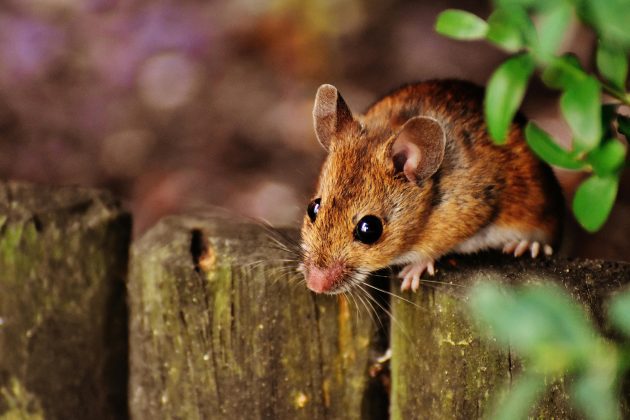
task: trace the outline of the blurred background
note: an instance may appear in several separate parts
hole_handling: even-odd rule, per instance
[[[134,215],[135,235],[142,233],[164,215],[212,205],[281,225],[299,225],[324,155],[313,134],[311,112],[315,91],[322,82],[336,84],[355,113],[360,111],[385,92],[404,83],[430,78],[458,77],[484,84],[505,55],[487,44],[453,41],[435,34],[433,27],[437,13],[448,8],[462,8],[486,18],[490,11],[490,2],[468,1],[356,0],[234,0],[224,1],[60,0],[4,0],[0,5],[0,178],[51,184],[75,184],[105,188],[120,196]],[[586,235],[569,222],[569,254],[612,259],[630,259],[629,185],[626,179],[612,217],[600,234]],[[569,145],[569,131],[558,114],[556,94],[535,80],[525,100],[524,113]],[[576,24],[566,40],[565,49],[574,51],[587,69],[592,69],[594,36]],[[564,171],[558,174],[569,199],[581,175]]]

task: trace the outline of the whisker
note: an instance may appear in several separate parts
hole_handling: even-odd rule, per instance
[[[420,281],[425,283],[441,284],[443,285],[457,287],[462,288],[466,288],[466,286],[450,282],[446,282],[437,280],[425,279],[427,278],[421,278]],[[382,274],[376,273],[371,273],[372,278],[373,277],[384,278],[388,278],[391,276]]]
[[[364,292],[366,297],[383,310],[396,325],[398,327],[405,337],[409,338],[408,334],[405,329],[403,325],[393,316],[392,312],[387,309],[372,296],[368,293],[367,294],[367,290],[363,288],[363,285],[358,285],[359,288]]]
[[[355,307],[357,319],[359,319],[359,307],[352,293],[346,292],[343,293],[343,294],[348,302],[352,299],[352,301]]]
[[[382,320],[378,313],[377,309],[375,308],[370,300],[370,299],[365,298],[361,297],[361,300],[365,303],[363,304],[366,305],[366,310],[368,304],[372,311],[368,310],[368,313],[370,313],[371,319],[375,324],[377,321],[381,329],[386,329],[386,326],[384,325]],[[360,287],[358,287],[358,291],[364,295],[368,294],[367,290],[365,290]],[[361,296],[361,294],[357,295]]]
[[[378,291],[386,294],[392,297],[399,299],[404,302],[410,304],[415,307],[422,310],[426,310],[426,308],[424,308],[414,302],[399,295],[373,285],[368,283],[369,282],[364,282],[363,285],[371,288]]]
[[[421,283],[428,283],[444,285],[449,286],[457,287],[462,288],[466,288],[466,286],[458,284],[447,282],[434,280],[424,279],[422,278],[420,279]]]
[[[363,298],[360,293],[356,295],[357,299],[361,302],[371,320],[374,321],[374,315],[370,309]]]
[[[366,299],[367,302],[373,310],[375,316],[377,321],[382,329],[386,329],[388,327],[383,323],[382,318],[379,314],[379,312],[383,312],[391,318],[391,314],[383,304],[379,303],[377,299],[373,296],[365,289],[360,285],[357,288],[363,295]]]

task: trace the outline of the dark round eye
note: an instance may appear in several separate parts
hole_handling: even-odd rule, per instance
[[[354,235],[355,239],[363,243],[367,244],[371,244],[376,242],[380,237],[383,231],[383,226],[381,221],[378,217],[371,215],[367,215],[360,219],[358,223],[355,228]]]
[[[313,222],[314,222],[319,211],[321,199],[317,198],[310,203],[307,208],[307,213],[312,223]]]

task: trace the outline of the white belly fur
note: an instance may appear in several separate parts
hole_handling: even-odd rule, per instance
[[[502,227],[498,227],[494,225],[489,225],[479,231],[473,236],[456,246],[453,250],[458,253],[474,253],[478,251],[489,249],[502,249],[507,243],[515,241],[527,240],[531,242],[536,241],[546,245],[550,240],[543,232],[538,230],[526,231]]]

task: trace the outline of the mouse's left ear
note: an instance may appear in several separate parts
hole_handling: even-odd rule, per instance
[[[317,92],[313,112],[313,119],[315,131],[318,140],[327,152],[331,143],[338,134],[349,127],[355,122],[351,112],[343,98],[335,87],[328,84],[321,85]]]
[[[403,172],[407,179],[412,182],[419,182],[432,176],[439,168],[444,158],[446,139],[445,133],[439,122],[431,117],[418,116],[410,119],[404,124],[396,136],[391,147],[391,156],[396,172]]]

